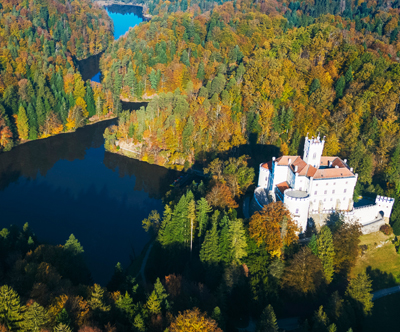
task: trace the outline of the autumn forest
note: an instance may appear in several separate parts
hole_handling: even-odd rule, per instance
[[[353,199],[383,195],[396,198],[389,229],[400,236],[400,3],[396,1],[306,0],[293,2],[289,0],[180,1],[140,0],[145,12],[151,19],[136,26],[114,41],[114,26],[105,9],[92,0],[2,0],[0,4],[0,155],[22,144],[75,130],[101,120],[116,119],[104,132],[104,148],[109,152],[181,172],[182,176],[162,198],[163,211],[153,210],[145,220],[131,220],[141,223],[151,240],[128,268],[118,263],[109,284],[95,284],[85,258],[85,248],[73,234],[61,245],[45,243],[27,221],[22,228],[12,225],[0,230],[0,331],[112,332],[121,331],[149,332],[176,331],[284,331],[281,318],[296,318],[296,331],[313,332],[369,331],[368,323],[375,315],[371,292],[377,289],[378,275],[367,271],[353,272],[362,252],[360,224],[345,222],[341,214],[333,212],[322,229],[309,229],[299,239],[299,229],[291,214],[281,202],[273,202],[251,216],[246,211],[246,206],[257,181],[258,162],[270,160],[273,155],[259,155],[259,151],[274,151],[275,155],[300,155],[304,135],[326,136],[324,155],[346,158],[359,176]],[[101,82],[83,81],[78,62],[96,55],[100,57]],[[124,104],[146,103],[136,110],[124,110]]]

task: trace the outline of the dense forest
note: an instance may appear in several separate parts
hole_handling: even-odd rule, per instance
[[[358,255],[360,228],[358,224],[343,223],[339,215],[334,214],[318,235],[314,234],[308,246],[300,246],[296,235],[297,227],[283,204],[274,202],[248,219],[242,219],[235,207],[254,180],[254,170],[247,165],[246,156],[237,159],[231,158],[225,162],[216,159],[203,171],[211,176],[200,182],[174,188],[164,197],[165,207],[162,216],[155,210],[143,222],[143,226],[155,239],[146,269],[147,283],[140,276],[136,279],[117,264],[114,274],[106,288],[92,282],[84,261],[84,248],[72,234],[63,245],[40,244],[27,223],[21,230],[13,226],[0,231],[0,327],[2,331],[141,331],[235,331],[238,326],[247,327],[249,316],[256,320],[256,332],[278,331],[276,316],[299,316],[302,331],[358,331],[363,325],[363,319],[372,312],[371,277],[364,273],[353,277],[351,271]],[[232,187],[236,188],[237,196],[226,195]]]
[[[0,151],[8,151],[15,144],[72,130],[85,124],[89,117],[101,116],[113,111],[113,106],[107,103],[105,94],[99,86],[93,87],[83,81],[76,67],[76,61],[104,51],[112,40],[112,23],[105,11],[87,0],[70,2],[62,0],[24,1],[4,0],[0,4]]]
[[[400,75],[398,33],[398,9],[384,11],[369,9],[355,19],[330,15],[323,15],[300,27],[291,14],[289,20],[275,10],[271,13],[261,5],[248,1],[234,1],[215,7],[212,12],[198,16],[183,12],[154,17],[151,22],[142,24],[117,41],[104,55],[101,62],[104,87],[125,100],[137,100],[150,99],[148,107],[135,112],[121,114],[119,126],[106,131],[106,146],[111,152],[123,147],[139,159],[169,167],[188,168],[195,162],[249,143],[253,136],[259,144],[269,144],[279,147],[282,154],[298,155],[301,138],[307,134],[326,136],[325,154],[346,158],[359,175],[358,194],[364,191],[395,196],[400,190],[398,104]],[[352,10],[358,13],[363,10],[363,5]]]

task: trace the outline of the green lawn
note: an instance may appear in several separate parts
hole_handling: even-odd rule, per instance
[[[362,235],[360,245],[367,245],[368,249],[358,258],[357,263],[352,272],[353,276],[364,270],[367,270],[373,280],[373,291],[393,286],[400,283],[400,255],[396,253],[395,247],[392,243],[394,236],[387,236],[380,232]]]
[[[396,293],[382,298],[375,301],[373,309],[372,314],[364,320],[362,332],[390,331],[399,331],[400,323],[400,315],[398,314],[400,301],[400,293]]]

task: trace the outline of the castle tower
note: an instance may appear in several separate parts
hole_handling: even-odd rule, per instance
[[[311,165],[317,168],[319,168],[320,164],[320,162],[323,151],[325,141],[323,137],[322,142],[320,139],[319,133],[317,138],[311,137],[313,138],[308,138],[308,134],[305,139],[304,150],[303,159],[306,163]]]

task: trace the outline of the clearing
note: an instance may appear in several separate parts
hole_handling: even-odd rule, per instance
[[[400,256],[396,251],[395,245],[393,243],[394,235],[387,236],[381,232],[373,233],[361,236],[360,246],[364,246],[366,248],[358,259],[356,265],[352,271],[352,275],[354,276],[366,269],[373,281],[373,291],[394,286],[400,283]]]

